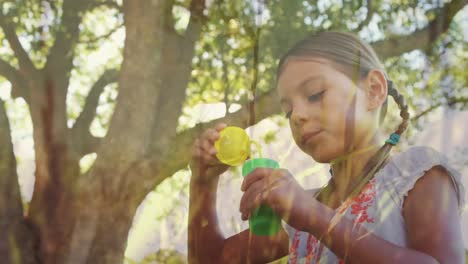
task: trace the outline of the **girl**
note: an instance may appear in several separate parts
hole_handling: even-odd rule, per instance
[[[255,236],[247,230],[227,239],[223,237],[218,227],[215,207],[218,176],[228,168],[216,159],[213,143],[219,138],[219,132],[227,125],[221,124],[204,132],[194,144],[191,165],[192,172],[189,219],[189,261],[193,263],[264,263],[273,261],[289,254],[288,263],[464,263],[465,259],[459,214],[464,204],[464,190],[458,173],[450,167],[444,156],[428,147],[414,147],[390,157],[390,151],[407,127],[409,115],[405,101],[389,80],[373,49],[352,34],[336,32],[325,32],[308,37],[294,46],[279,62],[277,76],[277,89],[282,107],[288,118],[294,139],[299,148],[318,162],[330,164],[331,179],[325,187],[314,190],[304,190],[286,169],[257,169],[244,178],[242,185],[243,196],[240,205],[241,218],[247,221],[252,210],[262,204],[271,206],[284,220],[284,229],[272,237]],[[392,96],[399,106],[402,122],[391,136],[383,136],[379,128],[387,110],[387,95]]]

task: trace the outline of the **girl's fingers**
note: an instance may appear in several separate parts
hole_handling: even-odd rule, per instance
[[[205,137],[209,142],[213,144],[216,140],[218,140],[220,135],[218,131],[214,129],[208,129],[206,132]]]
[[[219,139],[219,134],[216,130],[212,129],[208,129],[204,134],[202,140],[204,149],[208,152],[212,154],[214,154],[215,150],[214,146],[214,142]]]
[[[216,136],[218,134],[220,134],[216,130],[212,128],[208,128],[205,132],[204,131],[202,137],[204,140],[213,141],[212,138]]]
[[[217,152],[213,144],[206,140],[202,143],[203,158],[206,162],[206,163],[210,165],[221,164],[216,156]]]
[[[200,140],[198,139],[197,138],[192,148],[192,155],[196,158],[201,158],[203,154],[203,149],[200,144]]]
[[[268,195],[269,191],[270,190],[266,188],[262,188],[253,199],[251,206],[249,209],[249,211],[253,211],[253,210],[261,205],[266,202]]]
[[[241,215],[241,219],[245,221],[249,219],[251,217],[251,213],[246,213]]]
[[[214,146],[214,142],[219,139],[220,135],[219,132],[227,126],[225,123],[218,123],[215,128],[210,128],[205,130],[195,141],[192,147],[192,157],[199,160],[203,164],[212,166],[215,165],[220,165],[221,163],[216,156],[217,152]]]
[[[201,145],[203,149],[206,153],[211,154],[215,152],[216,151],[213,144],[208,140],[206,140],[206,139],[202,141]]]
[[[250,187],[244,194],[241,199],[239,211],[243,213],[249,213],[255,208],[260,205],[263,200],[262,194],[265,192],[264,187],[265,189],[264,182],[260,181],[258,181],[253,184]]]
[[[216,161],[216,157],[211,153],[216,153],[215,149],[213,148],[211,144],[207,142],[207,140],[200,139],[196,139],[192,147],[192,157],[201,160],[202,163],[208,164],[213,163]]]
[[[221,123],[217,125],[215,129],[211,128],[206,130],[203,134],[201,138],[201,144],[204,150],[208,153],[214,157],[217,151],[214,147],[214,143],[219,139],[220,135],[219,131],[220,131],[226,127],[227,125],[223,123]]]
[[[202,155],[203,161],[204,163],[208,165],[211,165],[212,163],[211,156],[205,152],[203,152],[203,157]]]
[[[273,169],[267,168],[256,168],[255,170],[245,177],[241,186],[241,190],[244,191],[248,189],[250,185],[257,181],[262,179],[267,176],[271,173]]]
[[[215,127],[215,129],[219,132],[228,126],[226,125],[228,124],[222,123],[218,123]]]

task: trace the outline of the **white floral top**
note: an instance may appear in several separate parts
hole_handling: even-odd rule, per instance
[[[344,203],[335,210],[348,219],[365,226],[367,230],[380,237],[399,246],[407,246],[405,223],[402,213],[402,208],[405,197],[414,186],[417,180],[433,167],[439,165],[443,166],[449,173],[452,178],[458,197],[460,214],[464,206],[464,190],[459,173],[451,167],[445,156],[431,148],[418,146],[410,148],[406,151],[391,157],[389,161],[362,190],[360,194]],[[338,258],[327,248],[311,234],[297,230],[283,222],[284,227],[290,238],[289,264],[302,263],[344,263],[344,261]]]

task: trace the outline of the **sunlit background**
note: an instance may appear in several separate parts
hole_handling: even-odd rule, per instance
[[[147,256],[159,252],[176,252],[182,256],[187,255],[188,187],[191,172],[187,169],[180,171],[160,184],[148,194],[138,209],[128,239],[128,243],[125,255],[129,263],[141,261]],[[468,111],[445,107],[441,107],[426,115],[424,120],[411,128],[398,150],[414,145],[429,145],[446,154],[456,167],[462,172],[464,185],[468,188]],[[282,116],[273,116],[248,129],[248,134],[262,145],[263,155],[278,160],[282,167],[289,168],[304,187],[311,188],[321,186],[328,179],[328,167],[322,164],[316,164],[296,147],[292,139],[286,119]],[[103,69],[105,65],[119,65],[122,60],[121,52],[126,31],[121,27],[114,32],[93,52],[78,52],[83,46],[77,45],[78,55],[73,64],[81,66],[72,72],[71,84],[67,100],[70,128],[80,112],[89,89],[98,76],[96,69]],[[11,123],[14,148],[18,163],[19,183],[24,204],[29,202],[32,196],[34,181],[34,158],[32,134],[32,127],[26,103],[21,99],[12,99],[10,95],[10,84],[0,78],[0,97],[6,102],[7,112]],[[241,219],[237,208],[241,197],[240,185],[241,179],[239,168],[233,168],[222,176],[218,198],[218,209],[221,228],[227,237],[249,227]],[[208,99],[189,103],[183,108],[183,115],[179,118],[180,130],[191,127],[200,122],[204,122],[224,116],[226,112],[226,104]],[[117,88],[115,84],[107,87],[99,99],[98,116],[93,122],[90,130],[93,135],[99,137],[105,136],[108,122],[112,112],[117,94]],[[97,35],[103,35],[116,24],[121,23],[112,13],[104,17],[102,13],[91,14],[86,17],[83,27],[92,27]],[[378,27],[378,15],[368,25],[359,35],[369,41],[377,40],[383,36]],[[419,50],[403,55],[409,68],[423,70],[426,66],[425,61]],[[185,8],[175,8],[173,12],[178,19],[176,27],[182,30],[187,26],[189,14]],[[455,19],[459,25],[464,24],[463,33],[465,44],[468,39],[468,10],[466,6]],[[405,20],[401,18],[391,28],[393,34],[404,33],[409,30],[404,24]],[[94,153],[84,156],[80,163],[83,172],[89,168],[96,157]],[[463,226],[465,246],[468,246],[468,212],[463,213]],[[386,128],[394,127],[398,121],[394,113],[386,124]],[[258,23],[268,23],[270,14],[265,10]],[[201,56],[194,58],[194,64],[204,59],[209,59],[210,54],[201,52]],[[305,17],[304,24],[321,24],[321,21]],[[240,105],[232,103],[227,111],[233,112],[239,109]],[[327,9],[327,1],[318,1],[319,8]],[[421,19],[420,23],[424,23],[425,15],[416,12],[415,17]],[[10,53],[8,48],[0,45],[0,54]],[[234,48],[239,45],[234,38],[227,43]],[[234,19],[230,26],[234,31],[238,25]],[[459,54],[468,58],[466,49]],[[389,110],[395,113],[396,107],[392,104]],[[453,55],[447,54],[446,60],[450,61]],[[464,96],[468,96],[465,82]],[[431,104],[423,99],[420,104]],[[195,68],[192,74],[196,75],[199,69]],[[26,44],[28,39],[22,39]],[[216,80],[212,85],[218,85]],[[237,97],[242,96],[242,91]]]

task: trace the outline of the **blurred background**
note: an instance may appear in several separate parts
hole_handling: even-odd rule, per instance
[[[291,137],[288,123],[280,109],[274,87],[276,64],[283,53],[293,44],[308,34],[329,30],[341,30],[353,32],[373,46],[384,64],[390,78],[407,100],[412,119],[402,143],[393,151],[398,151],[414,145],[429,145],[444,153],[463,175],[464,184],[468,189],[468,106],[467,71],[468,9],[466,0],[437,1],[373,0],[320,0],[316,1],[276,0],[229,1],[205,0],[116,1],[112,0],[1,0],[0,8],[0,200],[7,202],[0,204],[0,236],[6,236],[17,243],[0,243],[0,251],[13,263],[34,263],[39,258],[54,263],[186,263],[190,171],[188,165],[191,143],[201,131],[221,121],[246,128],[250,136],[261,144],[263,155],[277,160],[292,172],[305,188],[322,186],[328,179],[328,165],[316,163],[298,149]],[[218,195],[218,213],[222,230],[227,237],[248,228],[238,212],[241,178],[240,168],[234,167],[222,175]],[[400,121],[396,104],[391,100],[384,128],[390,134]],[[465,247],[468,247],[468,211],[462,214]]]

